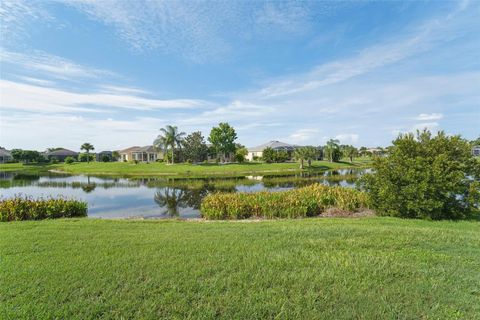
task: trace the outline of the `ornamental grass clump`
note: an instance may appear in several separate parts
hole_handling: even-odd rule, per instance
[[[330,209],[337,209],[350,212],[357,212],[362,210],[368,208],[368,200],[366,194],[354,189],[339,187],[331,187],[319,184],[316,184],[305,187],[286,191],[276,192],[240,193],[217,193],[209,195],[203,199],[201,207],[202,216],[208,219],[236,219],[259,218],[299,218],[317,216]]]
[[[87,216],[87,203],[85,202],[70,199],[60,198],[40,198],[36,199],[25,196],[17,196],[13,198],[0,199],[0,221],[4,222],[9,221],[32,220],[52,219],[59,218],[82,217]]]

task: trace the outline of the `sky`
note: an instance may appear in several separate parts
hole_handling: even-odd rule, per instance
[[[273,140],[302,145],[321,145],[333,138],[344,144],[372,147],[389,145],[398,134],[425,128],[474,139],[480,135],[480,1],[179,1],[113,1],[107,0],[43,1],[1,0],[0,8],[0,147],[42,150],[51,147],[62,147],[77,150],[83,142],[91,142],[97,151],[122,149],[131,146],[150,145],[165,125],[176,125],[183,132],[201,131],[206,138],[211,128],[221,122],[228,122],[236,129],[239,143],[251,147]]]

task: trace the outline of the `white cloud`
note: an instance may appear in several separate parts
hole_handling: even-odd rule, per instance
[[[318,129],[306,128],[308,129],[301,129],[297,130],[290,135],[287,139],[295,143],[301,143],[312,142],[316,141],[317,145],[318,144],[318,140],[317,138],[319,131]]]
[[[359,135],[357,134],[340,134],[335,136],[335,139],[339,140],[341,144],[355,144],[357,143],[359,139]]]
[[[118,93],[105,93],[92,91],[82,93],[74,92],[58,88],[54,88],[39,86],[4,80],[0,80],[0,108],[5,108],[19,110],[32,111],[42,113],[71,112],[92,112],[105,111],[105,108],[114,108],[140,110],[171,109],[199,108],[209,103],[201,100],[187,99],[179,99],[165,100],[144,98],[138,95]]]
[[[158,129],[168,124],[159,119],[144,117],[134,117],[128,120],[108,119],[98,119],[81,116],[69,115],[37,114],[14,113],[2,116],[2,120],[0,140],[1,145],[9,148],[18,147],[43,150],[49,147],[61,146],[78,151],[80,145],[86,141],[92,142],[97,150],[109,150],[122,149],[134,145],[150,145],[158,134]],[[25,134],[27,132],[33,134]]]
[[[413,119],[421,121],[426,121],[439,120],[443,118],[443,114],[439,113],[433,113],[429,114],[425,113],[422,113]]]
[[[29,54],[13,52],[2,49],[0,52],[0,59],[3,64],[12,64],[17,68],[16,71],[18,74],[18,68],[29,73],[38,72],[45,77],[51,77],[66,80],[73,80],[77,78],[83,79],[86,78],[97,78],[109,76],[116,76],[113,72],[101,69],[80,65],[59,56],[51,55],[41,51],[35,51]]]

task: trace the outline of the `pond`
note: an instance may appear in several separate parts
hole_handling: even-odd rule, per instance
[[[200,206],[202,198],[212,192],[256,192],[264,190],[275,191],[287,190],[315,183],[320,183],[333,186],[353,187],[358,177],[365,173],[369,169],[341,169],[312,174],[283,175],[267,176],[245,176],[233,178],[190,179],[180,178],[176,179],[151,177],[143,178],[97,177],[93,176],[48,174],[33,175],[16,172],[0,172],[0,193],[2,198],[8,198],[17,195],[23,195],[35,197],[61,196],[88,202],[88,216],[95,218],[195,218],[200,217]]]

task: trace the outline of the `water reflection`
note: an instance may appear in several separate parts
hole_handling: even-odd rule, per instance
[[[111,218],[126,217],[161,218],[169,217],[190,218],[199,217],[201,200],[208,194],[212,192],[256,192],[264,190],[277,191],[292,189],[315,183],[321,183],[332,186],[338,185],[348,187],[354,186],[357,178],[369,170],[349,169],[343,169],[311,174],[304,173],[291,175],[251,176],[231,178],[211,179],[132,178],[57,175],[59,174],[34,175],[11,172],[0,172],[0,189],[1,197],[11,197],[17,194],[29,195],[34,197],[47,196],[61,196],[83,200],[89,204],[89,217]]]

